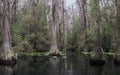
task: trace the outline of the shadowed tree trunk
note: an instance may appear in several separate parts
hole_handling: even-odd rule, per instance
[[[10,8],[10,4],[9,0],[3,0],[2,4],[3,2],[3,9],[2,7],[3,13],[2,19],[3,17],[1,26],[2,32],[2,49],[0,51],[0,59],[2,63],[6,63],[8,60],[8,63],[11,63],[14,58],[14,54],[12,49],[11,46],[11,36],[10,31],[11,27],[10,22],[10,10],[9,6]]]
[[[57,35],[58,41],[57,39],[59,49],[62,50],[66,50],[66,45],[67,41],[66,40],[66,34],[67,36],[66,31],[65,17],[65,9],[64,4],[65,6],[64,0],[59,0],[58,3],[59,1],[58,7],[59,11],[58,12],[59,17],[58,21],[57,30]]]
[[[2,3],[1,5],[2,1],[0,0],[0,32],[1,34],[1,29],[2,17]]]
[[[51,15],[51,39],[52,43],[51,44],[50,55],[60,55],[60,53],[57,45],[57,41],[56,28],[58,24],[58,0],[52,0],[52,7],[50,8],[52,8],[51,12],[52,10]]]
[[[93,41],[94,46],[93,47],[92,55],[91,59],[94,61],[100,62],[101,60],[102,63],[100,64],[103,64],[103,56],[102,57],[103,53],[103,50],[102,49],[100,41],[101,43],[100,39],[101,40],[100,36],[101,38],[100,33],[100,7],[99,2],[101,1],[97,0],[92,0],[92,9],[91,10],[92,14],[92,18],[94,22],[93,21],[94,27],[94,32],[95,36],[93,37],[95,37]]]
[[[10,11],[11,17],[10,15],[11,25],[13,25],[15,23],[17,18],[16,19],[16,14],[18,2],[18,0],[11,0],[11,5],[10,3],[11,6]]]
[[[115,26],[116,30],[116,38],[117,36],[116,40],[117,44],[117,49],[115,59],[120,62],[120,0],[115,0],[116,8],[116,28]]]
[[[58,48],[61,50],[66,50],[67,42],[67,23],[66,25],[67,21],[65,18],[66,18],[66,12],[65,5],[65,1],[63,0],[59,0],[59,5],[58,3],[59,7],[58,5],[59,9],[59,13],[58,11],[59,17],[59,25],[57,27],[57,35],[58,41],[57,39],[58,43]]]
[[[62,0],[62,26],[63,24],[62,28],[63,26],[62,31],[63,29],[62,42],[63,43],[62,46],[63,44],[62,49],[65,50],[66,50],[66,46],[67,42],[66,37],[66,30],[65,17],[65,6],[64,8],[65,4],[64,0]]]
[[[87,26],[86,15],[86,11],[87,7],[86,4],[86,0],[77,0],[79,13],[80,23],[81,30],[80,28],[81,31],[80,32],[81,38],[80,43],[81,41],[81,47],[83,47],[85,49],[87,41]]]

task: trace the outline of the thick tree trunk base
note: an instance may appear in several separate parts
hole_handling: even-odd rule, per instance
[[[102,46],[101,48],[98,44],[97,46],[95,46],[92,52],[91,57],[89,61],[90,66],[91,65],[102,66],[106,63],[105,62],[103,55],[103,51]]]
[[[90,59],[89,62],[89,64],[95,66],[93,65],[103,66],[105,64],[105,60],[103,60],[99,59],[101,60],[97,59],[99,60],[94,59]]]
[[[17,63],[17,59],[16,58],[12,58],[12,60],[10,59],[5,60],[1,59],[0,60],[0,65],[5,66],[12,66],[16,64]]]
[[[60,52],[58,48],[56,47],[58,46],[52,46],[49,53],[49,56],[60,56]]]

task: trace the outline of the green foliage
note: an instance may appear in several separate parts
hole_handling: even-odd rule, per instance
[[[67,45],[68,49],[68,50],[77,51],[75,50],[86,51],[91,51],[93,47],[93,44],[94,34],[93,30],[89,29],[85,30],[87,31],[87,38],[85,40],[88,42],[85,44],[84,45],[82,41],[84,40],[83,34],[82,36],[83,32],[83,30],[80,25],[80,22],[78,17],[75,17],[75,18],[72,23],[72,27],[73,26],[70,30],[69,32],[68,30],[68,37],[67,35],[68,39],[67,37],[68,41],[68,47]]]
[[[20,52],[19,55],[32,56],[49,56],[49,52]],[[60,52],[60,55],[64,58],[66,58],[66,54],[64,52]],[[55,57],[57,56],[53,56],[53,58]]]
[[[93,43],[95,38],[94,27],[92,24],[94,23],[90,22],[90,24],[91,28],[87,28],[87,35],[86,42],[87,40],[86,46],[81,44],[83,43],[81,42],[83,34],[82,36],[81,33],[82,31],[80,30],[81,28],[79,24],[80,24],[79,21],[80,20],[76,17],[73,21],[72,26],[73,26],[68,33],[68,49],[71,50],[80,50],[85,51],[83,50],[88,51],[92,51],[93,49],[93,45],[94,47]],[[102,17],[106,17],[108,18],[107,21],[101,23],[100,26],[100,32],[101,38],[100,36],[101,40],[101,45],[103,49],[105,52],[110,52],[108,51],[114,50],[116,42],[115,44],[115,31],[114,33],[115,29],[114,27],[115,21],[115,17],[114,15],[110,16],[112,15],[107,15]]]
[[[48,52],[21,52],[19,55],[32,56],[48,56]]]
[[[68,44],[67,49],[69,50],[76,51],[74,50],[78,49],[78,41],[79,43],[78,39],[78,35],[79,29],[80,31],[78,24],[79,26],[79,19],[77,18],[78,19],[74,19],[72,25],[73,23],[73,26],[71,30],[69,31],[68,32],[67,40]]]
[[[17,15],[17,22],[14,24],[13,29],[13,37],[12,41],[13,40],[12,44],[14,49],[17,50],[30,52],[31,51],[48,51],[50,47],[49,32],[49,28],[48,23],[46,17],[47,11],[46,13],[47,7],[45,5],[41,4],[37,4],[34,8],[36,9],[33,11],[35,15],[31,14],[25,7],[21,9],[25,9],[23,10],[19,10],[19,13]]]
[[[91,4],[90,7],[91,7],[90,11],[86,12],[88,13],[87,22],[88,20],[88,25],[86,30],[87,32],[87,36],[86,41],[87,41],[86,45],[83,45],[83,41],[80,40],[83,40],[83,32],[84,32],[82,28],[82,25],[80,25],[80,19],[78,17],[74,16],[73,15],[73,20],[71,28],[68,33],[68,49],[74,50],[91,51],[93,50],[94,43],[95,37],[96,39],[95,32],[95,27],[96,29],[99,24],[100,32],[100,44],[105,52],[110,52],[108,51],[116,52],[114,51],[116,48],[116,26],[115,28],[116,22],[116,18],[115,14],[114,10],[115,12],[114,6],[115,8],[114,4],[104,4],[104,6],[102,7],[99,6],[99,1],[95,0],[94,0],[89,4]],[[96,21],[97,23],[97,24],[95,23]]]
[[[113,16],[109,16],[107,14],[106,18],[108,16],[109,18],[109,20],[107,22],[103,23],[102,27],[101,25],[102,31],[102,36],[101,43],[104,51],[108,51],[107,52],[111,50],[114,50],[115,44],[115,31],[114,33],[115,29],[114,27],[115,23],[115,17]]]
[[[100,43],[102,47],[105,52],[114,51],[116,47],[116,42],[115,31],[117,28],[116,26],[115,28],[116,22],[116,16],[113,14],[112,16],[111,14],[114,13],[113,5],[106,4],[102,7],[99,7],[99,3],[97,0],[93,0],[90,6],[91,7],[90,10],[87,10],[86,14],[88,14],[87,17],[87,22],[88,22],[86,30],[87,32],[87,38],[85,39],[87,42],[85,45],[83,42],[84,38],[83,33],[84,33],[83,29],[84,30],[80,22],[81,18],[75,15],[73,16],[72,25],[69,25],[70,30],[69,28],[67,35],[67,49],[70,50],[74,51],[78,50],[87,51],[92,51],[93,49],[93,42],[95,38],[95,28],[97,27],[97,23],[95,26],[95,22],[102,22],[98,24],[100,28]],[[40,51],[48,51],[50,48],[50,36],[49,31],[50,33],[50,28],[47,20],[47,16],[50,10],[48,6],[44,4],[39,3],[34,6],[29,7],[28,3],[25,1],[23,4],[22,8],[17,11],[17,13],[16,17],[17,21],[12,26],[12,46],[14,50],[19,51],[27,52]],[[2,41],[0,36],[0,46]],[[58,42],[58,46],[60,44],[62,44]],[[61,33],[57,35],[61,35],[62,33]],[[61,38],[63,36],[59,37]],[[1,32],[0,35],[1,37]],[[34,8],[31,8],[32,7]]]

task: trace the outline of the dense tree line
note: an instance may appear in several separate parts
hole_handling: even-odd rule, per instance
[[[32,52],[49,51],[51,55],[60,55],[60,51],[87,51],[85,52],[91,51],[92,53],[92,59],[102,59],[103,50],[105,52],[116,52],[116,59],[120,61],[120,49],[119,44],[120,40],[119,36],[120,28],[119,24],[120,20],[120,5],[120,1],[118,0],[76,0],[75,4],[68,7],[66,4],[65,0],[0,0],[0,44],[1,48],[0,51],[1,59],[3,60],[7,60],[12,58],[15,56],[15,52],[19,53],[20,52]]]

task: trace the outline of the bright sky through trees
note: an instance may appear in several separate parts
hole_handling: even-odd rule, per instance
[[[69,6],[75,3],[76,0],[65,0],[67,6]]]

